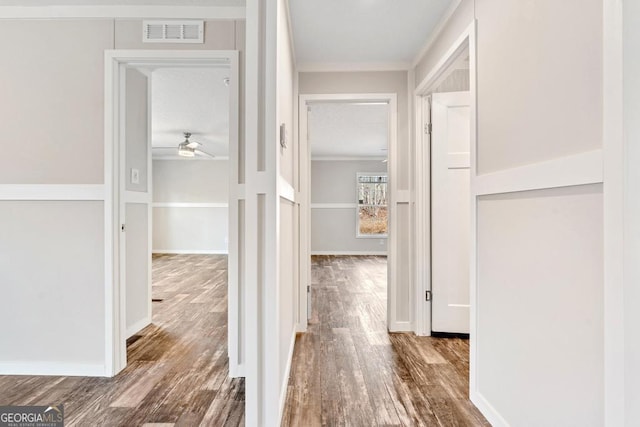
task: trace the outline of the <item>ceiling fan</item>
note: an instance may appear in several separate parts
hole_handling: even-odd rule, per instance
[[[198,142],[189,140],[192,134],[189,132],[184,132],[184,141],[180,142],[177,147],[179,156],[184,157],[193,158],[197,156],[210,158],[214,158],[215,156],[199,149],[202,144]],[[175,150],[175,148],[169,147],[153,147],[156,149],[166,149]]]
[[[213,158],[214,156],[197,148],[203,144],[195,141],[190,141],[191,133],[189,132],[184,132],[185,140],[178,145],[178,154],[183,157],[194,157],[197,155]]]

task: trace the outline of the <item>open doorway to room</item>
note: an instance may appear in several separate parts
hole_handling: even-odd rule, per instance
[[[210,396],[186,412],[185,423],[240,424],[244,413],[243,380],[227,379],[239,375],[239,356],[237,273],[237,216],[232,207],[237,204],[238,100],[237,52],[192,52],[168,53],[145,51],[127,51],[120,59],[116,50],[113,71],[115,75],[112,101],[115,106],[113,118],[115,159],[113,163],[115,236],[114,241],[114,299],[108,302],[107,313],[113,309],[113,341],[106,342],[113,350],[114,374],[124,369],[123,375],[138,375],[155,388],[175,388],[176,380],[190,384],[182,392],[187,393],[195,387],[211,391]],[[146,393],[136,396],[124,396],[118,401],[122,406],[139,408],[144,404]],[[170,377],[178,366],[191,366],[196,368],[182,372],[181,380]],[[215,404],[214,397],[225,410]]]
[[[226,293],[227,282],[229,178],[229,67],[184,68],[161,68],[151,71],[151,129],[153,193],[152,214],[152,308],[154,313],[173,313],[182,304],[192,312],[192,319],[203,326],[225,329],[227,300]],[[216,336],[215,341],[226,341],[223,336]]]
[[[390,129],[390,113],[388,102],[318,102],[309,105],[307,111],[310,158],[310,196],[311,200],[310,237],[311,254],[310,317],[312,324],[318,316],[336,315],[326,303],[333,298],[340,300],[342,314],[348,315],[357,313],[362,304],[369,306],[378,316],[370,326],[373,330],[377,328],[386,329],[387,283],[387,254],[389,230],[389,193],[387,163]],[[329,298],[319,295],[328,292],[336,294]]]

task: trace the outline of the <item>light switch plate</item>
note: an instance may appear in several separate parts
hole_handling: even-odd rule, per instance
[[[131,171],[131,183],[134,184],[139,184],[139,170],[134,168],[132,168]]]

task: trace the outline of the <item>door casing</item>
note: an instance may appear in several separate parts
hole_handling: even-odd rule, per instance
[[[207,67],[224,65],[230,67],[230,83],[229,87],[230,107],[229,145],[230,177],[238,179],[239,124],[239,73],[238,52],[234,50],[206,51],[180,50],[106,50],[105,55],[105,131],[104,173],[105,201],[104,206],[105,220],[104,224],[105,252],[105,376],[114,376],[126,367],[126,284],[121,273],[121,243],[123,239],[121,227],[121,197],[120,184],[124,162],[124,139],[122,135],[124,91],[123,77],[126,67]],[[228,287],[229,309],[228,340],[230,377],[244,376],[244,366],[239,352],[244,335],[240,329],[240,321],[242,297],[239,293],[238,276],[239,234],[232,231],[238,229],[238,203],[230,203],[242,199],[241,186],[231,178],[229,192],[229,283]]]

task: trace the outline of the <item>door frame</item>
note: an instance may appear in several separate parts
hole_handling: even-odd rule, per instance
[[[389,106],[389,137],[387,171],[389,182],[389,227],[387,249],[387,326],[390,331],[405,331],[405,327],[397,322],[396,310],[397,290],[396,276],[397,262],[397,206],[398,182],[397,123],[397,93],[351,93],[349,94],[311,94],[299,95],[298,109],[299,135],[300,191],[300,230],[299,287],[298,318],[296,322],[298,332],[307,332],[308,314],[308,290],[311,284],[311,158],[309,143],[307,107],[315,103],[387,102]]]
[[[414,91],[415,117],[415,153],[414,164],[415,176],[416,260],[414,267],[415,287],[415,333],[420,336],[431,336],[431,304],[425,303],[426,292],[431,290],[431,197],[430,178],[431,174],[430,135],[425,133],[425,128],[430,122],[428,116],[431,106],[430,96],[446,77],[449,70],[454,67],[460,56],[465,50],[469,50],[471,132],[470,149],[472,182],[476,172],[476,105],[476,25],[474,20],[450,47],[430,73],[424,78]],[[475,308],[476,304],[475,293],[475,268],[470,268],[470,293],[471,315],[470,332],[471,356],[475,347]],[[475,266],[475,204],[472,199],[471,208],[472,223],[471,228],[471,265]],[[418,260],[429,260],[427,265]]]
[[[477,301],[476,218],[476,200],[474,188],[474,181],[477,173],[476,162],[477,132],[477,94],[476,21],[473,20],[435,65],[433,69],[420,83],[414,91],[415,119],[416,127],[415,132],[416,138],[414,142],[416,151],[414,162],[416,182],[415,186],[416,226],[422,227],[422,234],[417,231],[418,238],[416,242],[415,289],[416,334],[427,336],[431,335],[431,304],[425,304],[425,292],[431,290],[431,255],[430,212],[431,208],[430,197],[430,140],[424,131],[426,123],[425,118],[425,109],[430,107],[426,98],[446,79],[447,73],[457,62],[461,53],[468,49],[469,54],[470,96],[470,163],[471,206],[470,219],[470,366],[469,373],[470,397],[476,406],[481,407],[483,402],[477,403],[476,394],[477,340]],[[425,267],[419,260],[429,260],[429,265]]]
[[[124,195],[120,195],[121,168],[124,163],[124,139],[121,131],[124,111],[124,76],[127,67],[207,67],[224,63],[230,67],[230,89],[229,158],[237,160],[239,141],[239,73],[238,54],[236,50],[201,51],[189,50],[105,50],[104,132],[104,177],[105,199],[104,205],[105,317],[105,376],[114,376],[126,367],[126,284],[122,274],[120,247],[122,239],[120,228],[120,203]],[[228,343],[230,376],[241,376],[244,367],[239,364],[240,314],[240,298],[236,268],[229,267],[228,295],[229,305]],[[238,265],[238,250],[237,237],[229,234],[229,266]],[[230,162],[230,174],[237,176],[238,163]],[[237,195],[237,186],[230,185],[230,201]],[[237,212],[234,216],[229,203],[229,222],[238,221]]]

